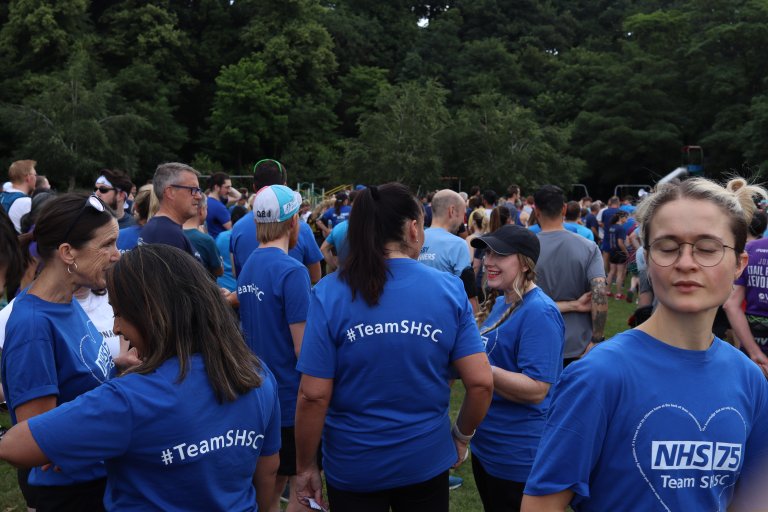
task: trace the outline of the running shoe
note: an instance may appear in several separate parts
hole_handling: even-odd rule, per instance
[[[463,484],[463,479],[460,477],[452,475],[449,475],[449,490],[454,490],[462,486]]]
[[[625,296],[623,294],[619,293],[618,292],[615,296],[616,301],[617,300],[621,300],[625,299]]]

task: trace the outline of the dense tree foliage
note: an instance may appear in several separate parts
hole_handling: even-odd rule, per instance
[[[682,145],[703,145],[709,175],[735,171],[761,176],[768,167],[768,52],[768,0],[451,0],[438,4],[400,0],[156,0],[11,0],[0,4],[0,162],[5,168],[14,159],[31,157],[59,188],[88,183],[101,166],[121,167],[143,182],[159,162],[177,159],[192,162],[205,173],[221,170],[246,175],[258,159],[269,156],[285,161],[292,182],[313,182],[318,186],[400,180],[420,189],[479,184],[501,190],[514,181],[528,190],[543,183],[587,183],[595,194],[606,195],[618,183],[651,183],[678,165]]]

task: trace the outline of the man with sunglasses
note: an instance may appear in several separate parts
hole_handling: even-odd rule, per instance
[[[126,200],[133,186],[133,184],[125,173],[116,169],[102,169],[99,176],[96,180],[94,188],[94,194],[113,210],[117,216],[119,229],[123,229],[136,224],[135,220],[131,214],[126,208]]]
[[[160,206],[157,212],[142,229],[139,238],[138,245],[145,245],[157,243],[174,246],[200,259],[189,240],[184,234],[182,226],[188,220],[197,215],[199,202],[203,200],[203,194],[198,181],[199,172],[184,163],[173,162],[160,164],[157,168],[152,180],[153,190],[159,201]]]

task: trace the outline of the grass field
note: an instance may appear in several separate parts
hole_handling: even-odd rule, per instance
[[[464,485],[450,493],[450,512],[472,512],[481,511],[482,507],[475,487],[470,464],[466,463],[454,473],[464,479]],[[18,490],[15,469],[4,462],[0,462],[0,512],[25,511],[26,507]],[[606,329],[606,336],[609,337],[628,328],[627,320],[634,310],[634,305],[621,301],[609,299],[609,311]],[[451,400],[452,417],[455,417],[463,396],[463,387],[458,383],[454,385]],[[8,428],[10,422],[7,414],[2,414],[0,418],[0,424]]]

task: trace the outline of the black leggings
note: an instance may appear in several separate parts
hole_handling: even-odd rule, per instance
[[[327,488],[330,508],[333,512],[389,512],[391,507],[392,512],[449,512],[448,470],[431,479],[417,484],[372,492],[353,492],[336,489],[328,483]]]
[[[106,477],[93,481],[65,486],[29,486],[34,490],[36,498],[36,512],[97,512],[105,510],[103,502],[106,485]]]
[[[497,478],[487,473],[477,457],[472,455],[472,468],[475,481],[485,512],[519,512],[523,496],[523,492],[525,487],[525,482],[518,482]]]

